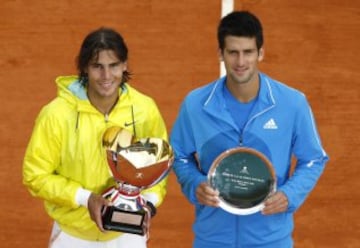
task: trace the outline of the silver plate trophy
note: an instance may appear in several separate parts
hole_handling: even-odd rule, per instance
[[[208,181],[211,187],[219,191],[220,207],[228,212],[239,215],[247,215],[255,213],[261,210],[264,206],[264,202],[272,193],[276,191],[276,179],[274,170],[270,161],[260,152],[251,148],[241,147],[226,150],[216,158],[210,168],[208,175]]]
[[[147,138],[136,140],[128,130],[113,126],[107,129],[103,136],[103,146],[106,150],[107,162],[113,177],[116,182],[116,186],[112,187],[104,192],[103,196],[112,202],[113,206],[103,208],[102,217],[104,229],[122,232],[132,233],[141,235],[145,234],[149,219],[147,203],[140,194],[143,190],[156,184],[162,180],[168,173],[172,165],[173,156],[171,147],[166,141],[160,138]]]

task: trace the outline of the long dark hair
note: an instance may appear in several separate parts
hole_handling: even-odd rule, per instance
[[[106,50],[113,50],[121,62],[126,62],[128,58],[128,49],[124,40],[122,36],[117,32],[110,28],[102,27],[94,31],[93,31],[86,36],[82,44],[78,55],[76,60],[79,79],[80,83],[84,86],[86,86],[88,82],[88,78],[87,74],[85,70],[91,60],[97,59],[99,52]],[[123,74],[122,80],[122,84],[129,81],[131,76],[130,72],[126,70]]]

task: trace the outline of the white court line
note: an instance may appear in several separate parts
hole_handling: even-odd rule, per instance
[[[234,10],[234,0],[222,0],[221,7],[221,17],[223,17]],[[225,76],[226,72],[225,67],[223,61],[220,61],[220,77]]]
[[[222,0],[221,7],[221,17],[223,17],[229,13],[233,11],[234,7],[234,0]],[[225,76],[226,72],[225,67],[223,61],[220,61],[220,77]]]
[[[221,17],[223,17],[229,13],[233,11],[234,7],[234,0],[222,0],[221,9]]]

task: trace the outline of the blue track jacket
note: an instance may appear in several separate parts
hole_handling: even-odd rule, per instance
[[[222,77],[216,81],[190,92],[183,102],[178,116],[172,130],[170,141],[175,153],[175,159],[173,168],[183,192],[187,198],[196,207],[196,216],[193,228],[195,238],[193,247],[198,248],[255,248],[288,248],[293,246],[292,236],[293,226],[293,212],[299,208],[315,185],[323,170],[328,157],[322,146],[311,109],[304,94],[298,91],[272,79],[264,74],[260,73],[260,87],[258,99],[242,132],[239,130],[225,104],[223,93],[226,78]],[[221,209],[201,205],[197,202],[195,191],[199,184],[207,180],[207,174],[215,158],[226,150],[241,146],[253,148],[265,154],[272,163],[275,170],[278,190],[285,193],[289,202],[288,212],[267,216],[257,213],[249,215],[234,215]],[[296,166],[291,176],[291,159],[294,154],[296,161]],[[199,166],[196,160],[194,154],[199,161]]]

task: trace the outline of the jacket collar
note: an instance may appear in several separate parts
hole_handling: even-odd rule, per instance
[[[65,100],[74,107],[77,111],[82,112],[92,112],[96,113],[99,111],[89,102],[87,95],[86,90],[80,83],[77,76],[72,75],[70,76],[60,76],[56,79],[56,83],[58,88],[58,96]],[[119,91],[121,91],[121,98],[122,106],[125,106],[126,104],[130,104],[128,100],[130,95],[128,94],[129,88],[127,84],[124,84]],[[117,108],[119,104],[119,100],[118,102],[114,108]]]
[[[220,118],[224,120],[227,120],[232,123],[233,122],[231,116],[229,112],[226,108],[225,100],[223,94],[223,88],[225,85],[226,76],[220,78],[213,83],[208,96],[203,106],[204,110],[215,117]],[[269,109],[275,106],[275,99],[273,95],[273,90],[271,86],[271,80],[273,80],[263,73],[259,73],[260,81],[260,86],[258,100],[254,107],[252,111],[251,116],[252,117],[256,116],[265,112]]]

